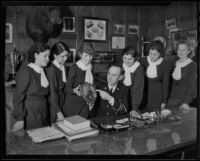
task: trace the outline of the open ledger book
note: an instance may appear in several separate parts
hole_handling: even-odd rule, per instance
[[[79,130],[73,130],[68,127],[64,125],[63,120],[52,125],[52,127],[48,126],[48,127],[41,128],[27,131],[27,132],[34,142],[37,143],[43,142],[48,140],[52,140],[64,137],[69,141],[76,140],[74,139],[79,139],[85,137],[91,136],[98,135],[99,132],[100,131],[91,127],[84,128]]]

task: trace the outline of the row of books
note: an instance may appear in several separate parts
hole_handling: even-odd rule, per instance
[[[74,115],[76,116],[73,116],[66,118],[62,121],[54,123],[50,128],[50,126],[42,128],[31,130],[27,131],[27,132],[34,142],[37,143],[43,142],[48,140],[52,140],[64,137],[69,141],[86,137],[98,135],[99,134],[99,130],[91,127],[90,125],[90,121],[78,115]]]

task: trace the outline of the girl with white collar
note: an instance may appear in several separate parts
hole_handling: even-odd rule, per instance
[[[177,54],[179,59],[178,59],[174,65],[172,72],[172,85],[170,94],[167,106],[170,108],[171,107],[178,107],[182,110],[186,112],[190,110],[190,109],[189,105],[196,96],[197,94],[197,67],[196,63],[189,58],[191,53],[188,42],[184,41],[182,41],[178,43],[178,47]]]
[[[47,75],[50,85],[50,94],[49,98],[50,108],[50,117],[51,123],[56,123],[54,122],[60,121],[64,119],[63,112],[63,107],[64,103],[65,95],[64,89],[66,85],[66,74],[65,61],[66,61],[70,51],[67,45],[63,42],[56,42],[51,49],[50,58],[52,62],[50,65],[47,69]]]
[[[136,49],[132,46],[127,46],[123,51],[122,53],[123,57],[123,65],[122,65],[125,72],[124,77],[123,84],[128,87],[129,87],[129,106],[130,114],[133,115],[134,115],[135,112],[138,112],[141,101],[142,101],[144,84],[144,69],[143,67],[137,59],[138,59],[138,57]]]
[[[49,83],[46,76],[44,69],[47,65],[49,61],[50,48],[47,44],[43,43],[35,43],[28,51],[28,57],[27,59],[29,63],[28,65],[23,67],[17,74],[16,81],[16,88],[13,100],[14,110],[13,112],[16,122],[13,127],[12,131],[17,131],[24,128],[29,129],[37,128],[49,125],[47,106],[48,97],[49,89]]]
[[[164,49],[163,45],[160,41],[156,40],[150,44],[149,56],[148,54],[148,56],[141,59],[141,64],[143,64],[146,70],[145,85],[145,90],[143,98],[143,105],[145,109],[143,110],[148,111],[152,111],[159,110],[165,108],[167,101],[168,94],[169,88],[169,73],[170,69],[168,64],[167,63],[160,55],[164,54]]]
[[[80,60],[78,61],[70,67],[68,74],[68,77],[66,85],[66,90],[65,101],[63,110],[64,114],[66,117],[75,115],[79,115],[85,118],[87,118],[89,113],[89,107],[85,100],[82,97],[79,88],[79,86],[85,82],[87,82],[91,84],[93,84],[92,64],[91,63],[93,56],[95,51],[93,45],[90,43],[84,42],[81,46],[79,52]]]

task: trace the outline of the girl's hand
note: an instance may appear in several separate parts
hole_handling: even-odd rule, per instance
[[[182,110],[182,112],[186,113],[190,111],[191,109],[188,104],[184,103],[178,108]]]
[[[77,96],[81,96],[81,94],[79,88],[81,86],[77,86],[77,87],[73,89],[73,91]]]
[[[166,104],[164,103],[162,103],[161,106],[161,110],[165,109]]]
[[[130,111],[130,115],[133,116],[138,116],[139,115],[138,112],[134,111],[136,110],[131,110],[133,111]]]
[[[64,117],[62,113],[60,112],[58,112],[57,115],[57,121],[61,121],[64,120]]]
[[[17,121],[13,126],[12,131],[15,132],[20,130],[24,128],[24,121]]]

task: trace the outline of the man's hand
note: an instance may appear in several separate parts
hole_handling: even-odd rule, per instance
[[[24,128],[24,121],[17,121],[13,126],[12,131],[15,132],[20,130]]]
[[[111,95],[104,91],[100,90],[95,90],[98,92],[99,92],[100,95],[102,99],[109,101],[111,101],[111,100],[113,97]]]
[[[184,103],[178,108],[182,110],[182,112],[186,113],[190,111],[191,109],[188,104]]]
[[[73,91],[77,96],[81,96],[81,94],[79,88],[81,86],[77,86],[77,87],[73,89]]]
[[[94,106],[94,103],[88,103],[89,109],[90,112],[93,108]]]

